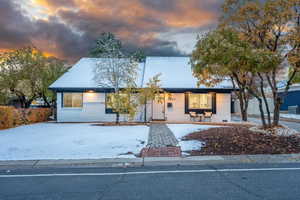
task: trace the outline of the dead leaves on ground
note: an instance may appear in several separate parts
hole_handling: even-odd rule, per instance
[[[198,140],[203,141],[207,144],[199,151],[192,151],[190,155],[227,155],[250,154],[279,154],[296,153],[300,153],[300,138],[295,136],[283,136],[269,135],[250,131],[247,127],[241,127],[235,126],[237,127],[231,127],[213,128],[199,132],[193,133],[185,137],[186,140]]]

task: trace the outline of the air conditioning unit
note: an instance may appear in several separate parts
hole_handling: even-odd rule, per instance
[[[288,114],[300,114],[300,110],[298,105],[294,106],[288,106]]]

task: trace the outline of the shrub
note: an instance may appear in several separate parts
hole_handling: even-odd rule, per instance
[[[25,116],[28,124],[29,123],[34,123],[47,121],[50,116],[51,116],[52,112],[50,108],[37,108],[33,109],[26,109],[25,112]]]
[[[0,129],[4,129],[14,127],[15,122],[14,121],[14,109],[13,107],[5,106],[0,106]]]
[[[24,124],[29,124],[34,123],[47,121],[51,115],[53,111],[49,108],[42,108],[22,109],[16,109],[13,107],[5,106],[1,106],[0,109],[0,129],[3,129],[15,127]]]

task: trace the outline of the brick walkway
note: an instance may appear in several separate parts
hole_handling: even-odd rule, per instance
[[[147,146],[141,150],[141,157],[180,157],[181,155],[181,150],[180,146],[177,146],[178,142],[176,138],[170,129],[164,124],[151,124],[150,127]]]
[[[148,138],[148,142],[147,147],[155,148],[164,147],[174,147],[178,145],[178,142],[176,138],[170,129],[164,124],[151,124]]]

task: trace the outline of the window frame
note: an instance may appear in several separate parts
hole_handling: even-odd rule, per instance
[[[210,93],[200,93],[196,94],[194,93],[189,93],[188,96],[189,96],[189,100],[188,109],[201,110],[202,108],[202,110],[208,109],[212,109],[212,94]],[[192,107],[191,104],[191,99],[195,98],[196,96],[196,102],[194,103],[199,104],[195,107]],[[206,107],[201,107],[201,105],[204,105],[202,101],[203,100],[205,100],[208,106]],[[210,103],[209,101],[210,99]]]
[[[110,94],[114,94],[110,92],[111,93],[105,93],[105,113],[108,114],[115,114],[118,112],[114,112],[113,109],[114,108],[108,108],[107,105],[108,100],[107,102],[108,96]],[[126,113],[129,114],[129,113],[130,112]]]
[[[189,114],[190,112],[194,112],[198,114],[204,114],[206,112],[213,112],[211,113],[216,114],[216,93],[212,92],[210,93],[185,93],[185,114]],[[212,101],[211,104],[212,105],[210,109],[190,109],[189,106],[189,94],[210,94],[212,95],[211,100]]]
[[[116,114],[116,112],[114,112],[112,108],[108,108],[107,106],[109,105],[107,105],[108,101],[108,95],[112,93],[105,93],[105,113],[108,114]]]
[[[83,93],[81,92],[62,92],[61,99],[61,107],[65,109],[82,109],[83,107]],[[81,107],[73,107],[65,106],[64,101],[64,97],[65,99],[64,95],[67,94],[81,94]]]

